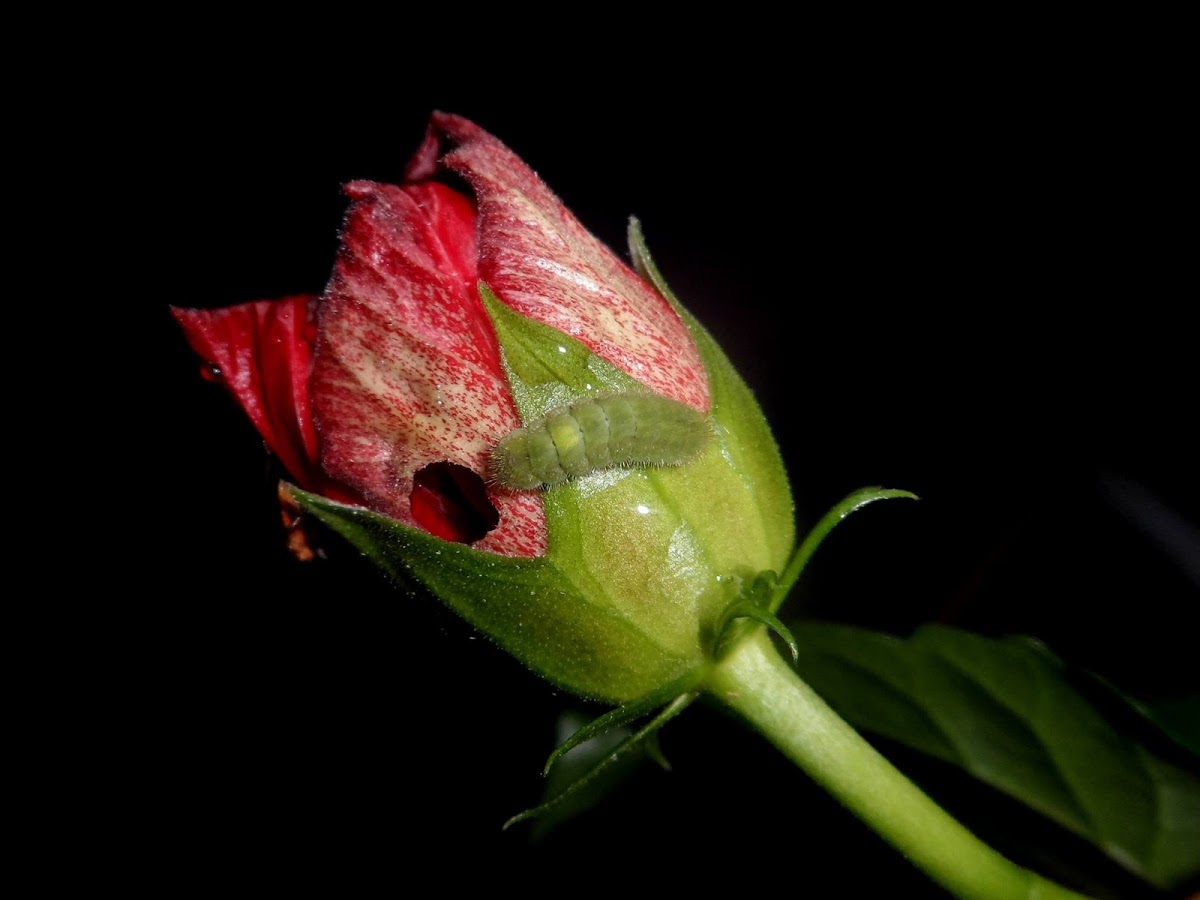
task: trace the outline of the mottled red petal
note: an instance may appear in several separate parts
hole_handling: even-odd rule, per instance
[[[330,474],[359,492],[368,506],[401,521],[430,530],[412,510],[414,472],[432,463],[451,462],[485,476],[489,451],[499,438],[521,425],[502,369],[496,337],[477,293],[475,210],[469,199],[447,187],[433,183],[400,187],[357,181],[346,188],[352,202],[342,231],[342,244],[333,275],[318,309],[319,336],[311,386],[324,466]],[[476,548],[516,556],[541,556],[546,550],[545,523],[540,494],[497,491],[488,494],[500,516],[499,525],[476,544]],[[416,499],[424,515],[431,508],[420,491]]]
[[[706,412],[710,406],[707,378],[697,349],[685,325],[669,304],[584,228],[531,169],[495,137],[462,117],[435,113],[424,143],[409,166],[408,177],[427,178],[436,150],[433,140],[438,136],[454,148],[441,162],[467,178],[475,191],[479,212],[479,275],[510,308],[577,338],[594,352],[654,390]]]

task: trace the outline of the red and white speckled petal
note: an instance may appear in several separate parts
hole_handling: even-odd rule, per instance
[[[707,412],[710,401],[705,370],[688,330],[670,305],[583,227],[533,171],[499,140],[466,119],[436,112],[427,139],[410,167],[410,176],[424,176],[429,170],[431,135],[439,135],[454,148],[441,162],[468,179],[475,191],[479,212],[479,276],[514,310],[572,335],[598,354],[657,392]]]
[[[489,449],[505,434],[521,425],[500,362],[498,344],[476,290],[475,212],[467,198],[437,183],[394,187],[357,181],[346,188],[353,201],[344,225],[340,255],[319,308],[319,335],[311,387],[323,463],[329,474],[354,488],[371,508],[415,526],[410,504],[414,473],[427,464],[446,461],[465,466],[485,477]],[[488,491],[500,515],[499,525],[474,546],[507,555],[538,556],[547,548],[541,495]]]

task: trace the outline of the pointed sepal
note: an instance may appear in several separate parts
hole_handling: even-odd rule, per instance
[[[852,513],[875,501],[886,499],[921,499],[915,494],[905,490],[876,487],[862,488],[853,492],[832,507],[810,531],[798,547],[778,583],[768,608],[769,613],[775,613],[789,593],[818,547],[835,527]]]
[[[664,707],[681,695],[692,691],[701,683],[704,674],[697,668],[677,680],[638,699],[617,707],[582,726],[550,754],[544,766],[543,775],[548,775],[554,764],[564,755],[582,743],[622,727],[627,726]]]
[[[400,585],[421,584],[469,622],[523,662],[559,686],[585,697],[619,702],[675,680],[695,666],[697,660],[676,652],[623,616],[615,615],[603,596],[580,587],[578,576],[564,572],[552,556],[531,559],[505,556],[477,550],[467,545],[441,540],[418,529],[358,507],[337,503],[290,486],[286,488],[299,507],[345,538]]]
[[[571,800],[589,787],[606,772],[633,751],[641,747],[666,724],[681,713],[699,696],[699,692],[687,692],[676,697],[642,728],[623,742],[581,778],[573,783],[562,792],[544,803],[515,815],[506,821],[503,826],[505,830],[521,822],[552,812]]]

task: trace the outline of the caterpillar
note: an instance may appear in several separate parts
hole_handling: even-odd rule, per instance
[[[510,432],[493,448],[490,469],[495,482],[514,489],[533,489],[542,486],[554,486],[599,470],[616,467],[681,465],[699,454],[713,433],[706,416],[691,407],[660,395],[628,392],[582,400],[547,415],[545,419]]]

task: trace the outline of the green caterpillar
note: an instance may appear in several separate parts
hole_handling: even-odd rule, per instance
[[[681,465],[699,454],[713,434],[707,417],[691,407],[660,395],[628,392],[582,400],[549,414],[545,419],[511,432],[492,450],[491,473],[497,483],[513,489],[528,489],[557,485],[596,471],[614,467]]]

